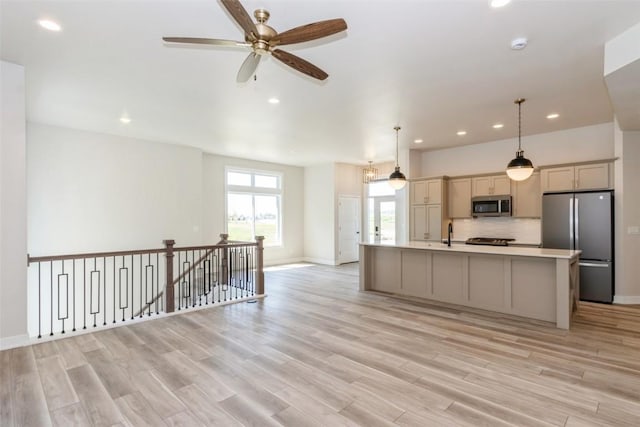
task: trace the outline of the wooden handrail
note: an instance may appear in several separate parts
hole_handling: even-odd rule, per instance
[[[42,262],[53,261],[68,260],[88,258],[94,258],[109,257],[133,255],[148,254],[162,253],[166,252],[166,248],[161,248],[157,249],[146,249],[123,251],[102,252],[77,254],[45,256],[31,257],[29,254],[27,260],[29,264],[33,262]]]

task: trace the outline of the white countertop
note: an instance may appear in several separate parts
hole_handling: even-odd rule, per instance
[[[580,255],[580,250],[551,249],[547,248],[507,246],[496,246],[470,245],[459,243],[452,243],[450,247],[445,243],[417,241],[403,242],[405,243],[369,242],[361,242],[360,245],[383,247],[391,247],[411,249],[432,250],[453,252],[483,254],[514,256],[539,257],[550,258],[571,259]]]

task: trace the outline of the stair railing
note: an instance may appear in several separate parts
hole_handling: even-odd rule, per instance
[[[93,327],[105,326],[138,318],[172,312],[197,306],[244,299],[264,294],[263,249],[263,237],[257,236],[255,242],[230,242],[223,233],[217,245],[176,248],[174,240],[164,240],[165,248],[32,257],[28,255],[28,290],[30,334],[40,338],[44,332],[51,336]]]

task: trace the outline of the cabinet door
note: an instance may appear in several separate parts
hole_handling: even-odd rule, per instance
[[[472,187],[472,196],[487,196],[492,194],[491,189],[492,191],[492,178],[488,176],[483,176],[481,177],[475,177],[471,179]]]
[[[438,179],[436,180],[432,180],[426,181],[426,186],[425,203],[430,204],[440,204],[442,200],[442,180]]]
[[[411,183],[411,204],[440,204],[442,199],[442,179],[433,180],[415,181]]]
[[[425,204],[426,202],[424,201],[427,196],[427,181],[415,181],[411,183],[411,193],[410,200],[411,204]]]
[[[570,191],[574,189],[574,166],[569,166],[565,167],[543,169],[541,173],[542,181],[542,192],[553,191]]]
[[[449,213],[449,218],[467,218],[471,217],[471,178],[462,178],[460,179],[456,179],[450,180],[448,185]]]
[[[610,188],[609,183],[609,166],[608,162],[603,164],[592,164],[575,166],[575,186],[576,190],[601,189],[606,189]]]
[[[442,237],[442,209],[441,205],[426,205],[427,211],[426,225],[427,229],[426,234],[426,240],[433,240],[440,241]]]
[[[426,240],[428,231],[427,230],[427,205],[416,205],[411,207],[411,222],[410,224],[411,228],[410,230],[411,240]]]
[[[514,195],[513,200],[514,208],[513,217],[525,217],[536,218],[541,217],[542,196],[540,174],[539,172],[535,172],[531,177],[526,180],[515,182],[514,187]]]
[[[511,181],[506,174],[504,175],[498,175],[492,177],[492,195],[511,195]]]

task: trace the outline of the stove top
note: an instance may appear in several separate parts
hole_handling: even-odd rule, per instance
[[[500,238],[478,237],[473,237],[466,240],[466,244],[475,245],[479,245],[502,246],[508,246],[509,242],[513,241],[516,239],[506,238]]]

